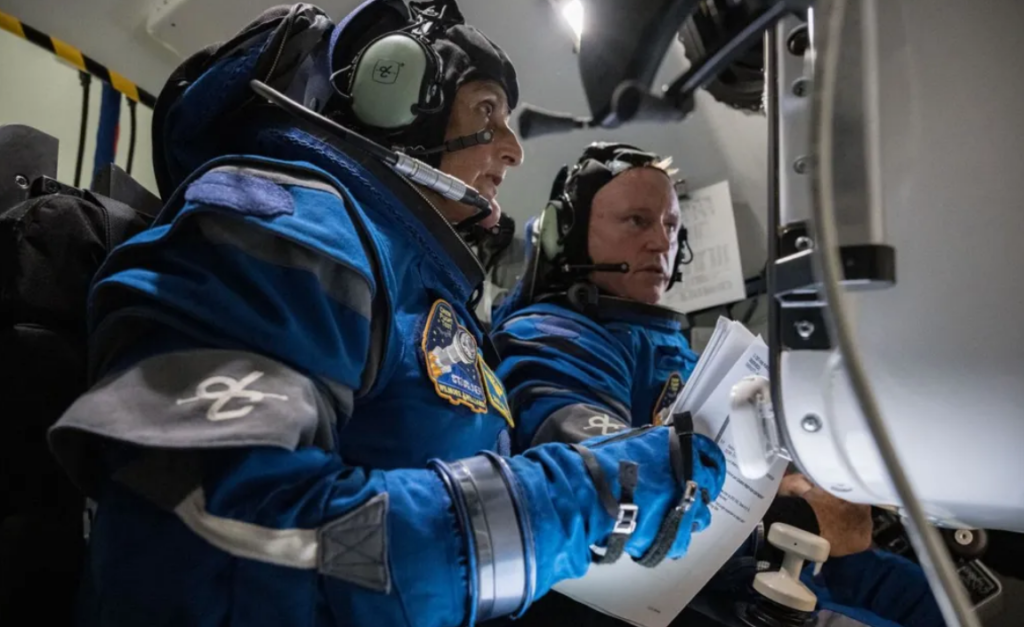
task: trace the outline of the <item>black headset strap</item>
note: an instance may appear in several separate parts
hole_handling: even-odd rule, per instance
[[[421,83],[419,99],[417,106],[418,111],[417,120],[421,114],[430,114],[437,113],[443,110],[445,105],[445,99],[443,81],[443,62],[439,54],[428,41],[416,36],[412,36],[420,45],[428,59],[428,70],[433,70],[426,73]],[[436,97],[438,101],[436,105],[428,108],[426,100],[432,87],[435,88]],[[426,80],[429,74],[430,79]]]
[[[582,210],[576,207],[563,188],[557,207],[556,221],[558,229],[558,240],[563,256],[573,264],[592,264],[587,245],[588,228],[581,228],[581,225],[589,225],[590,217],[590,205]],[[563,223],[569,227],[563,230]]]

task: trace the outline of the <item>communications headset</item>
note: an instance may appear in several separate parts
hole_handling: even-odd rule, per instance
[[[589,272],[629,272],[628,263],[593,264],[587,249],[588,228],[593,194],[585,205],[577,207],[573,197],[578,177],[586,176],[595,161],[607,171],[598,189],[622,172],[637,167],[655,167],[664,171],[670,176],[675,172],[667,169],[672,159],[664,159],[652,153],[643,152],[631,145],[619,143],[595,143],[588,147],[584,154],[573,167],[563,166],[554,182],[550,199],[541,216],[537,228],[537,253],[547,264],[560,283],[569,286],[579,284]],[[682,279],[681,266],[692,262],[693,254],[689,246],[687,229],[681,225],[677,237],[678,246],[669,283],[669,288]]]
[[[406,22],[374,38],[358,51],[350,64],[333,72],[329,79],[346,112],[360,124],[384,136],[394,138],[419,124],[424,124],[429,116],[440,113],[445,109],[444,68],[440,54],[431,45],[450,26],[463,24],[464,20],[454,5],[443,2],[405,7],[401,1],[380,3],[395,10],[390,20]],[[417,156],[451,152],[493,141],[494,133],[490,128],[432,146],[397,146],[404,152]],[[350,22],[336,32],[356,30],[362,25]],[[381,23],[380,17],[375,14],[372,21]],[[333,55],[336,60],[340,53],[336,50]]]

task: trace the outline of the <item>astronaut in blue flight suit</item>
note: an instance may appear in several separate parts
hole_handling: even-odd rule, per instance
[[[554,442],[570,443],[663,421],[698,360],[681,331],[684,317],[657,304],[665,291],[678,277],[679,264],[688,255],[669,160],[626,144],[597,142],[588,146],[573,168],[563,168],[556,178],[549,203],[541,216],[527,227],[528,260],[523,279],[494,313],[494,340],[502,359],[496,372],[508,390],[510,407],[517,419],[513,440],[515,451]],[[763,523],[786,522],[830,539],[835,559],[827,564],[824,577],[808,582],[817,592],[823,607],[871,625],[941,625],[941,619],[919,567],[898,557],[865,552],[871,543],[870,507],[841,502],[797,474],[785,478],[783,493],[773,503]],[[529,627],[562,624],[569,615],[577,625],[604,625],[616,622],[554,594],[542,600],[523,620]],[[878,583],[898,580],[914,589],[899,587],[904,596],[877,591]],[[756,559],[782,558],[772,546],[762,543]],[[738,560],[722,572],[721,583],[745,561]],[[740,587],[745,588],[754,571]]]
[[[673,278],[679,249],[680,215],[668,160],[625,144],[598,142],[590,145],[571,170],[563,169],[555,182],[556,193],[536,225],[536,241],[526,277],[494,314],[494,340],[503,358],[498,373],[509,392],[518,423],[514,431],[517,450],[527,449],[536,441],[578,442],[593,436],[661,422],[699,359],[682,334],[684,315],[656,304]]]
[[[154,115],[154,163],[166,205],[153,227],[115,250],[96,277],[89,304],[92,388],[72,405],[50,434],[53,451],[75,481],[95,502],[81,624],[110,626],[163,625],[403,625],[456,627],[521,613],[560,580],[584,574],[598,545],[655,563],[685,554],[691,535],[706,527],[724,479],[724,456],[712,441],[676,428],[637,429],[575,447],[551,443],[511,455],[508,434],[514,424],[486,337],[466,305],[484,274],[458,232],[478,211],[413,184],[347,140],[254,95],[253,79],[382,144],[415,154],[478,190],[493,206],[484,226],[498,220],[497,187],[523,154],[507,120],[519,97],[514,67],[499,47],[464,22],[454,2],[370,0],[335,26],[323,11],[305,4],[270,9],[231,40],[196,54],[174,72],[161,94]]]

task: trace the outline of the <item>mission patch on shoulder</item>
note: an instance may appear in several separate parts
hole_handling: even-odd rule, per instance
[[[424,327],[421,345],[429,377],[433,381],[437,394],[455,405],[463,405],[478,413],[487,413],[487,401],[481,374],[477,366],[478,348],[476,339],[459,321],[452,306],[442,298],[433,304]]]

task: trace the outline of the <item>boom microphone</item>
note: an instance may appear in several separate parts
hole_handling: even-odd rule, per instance
[[[447,152],[453,152],[478,145],[492,143],[494,133],[489,128],[475,133],[459,137],[449,141],[445,142],[443,150]]]
[[[630,269],[628,262],[620,263],[588,264],[581,264],[575,265],[569,264],[565,264],[561,267],[562,273],[579,272],[598,272],[621,273],[628,273]]]
[[[433,148],[424,150],[412,149],[408,150],[409,154],[421,156],[435,154],[441,152],[454,152],[464,149],[483,144],[490,144],[493,140],[494,134],[492,130],[488,129],[484,129],[475,133],[458,137]]]

